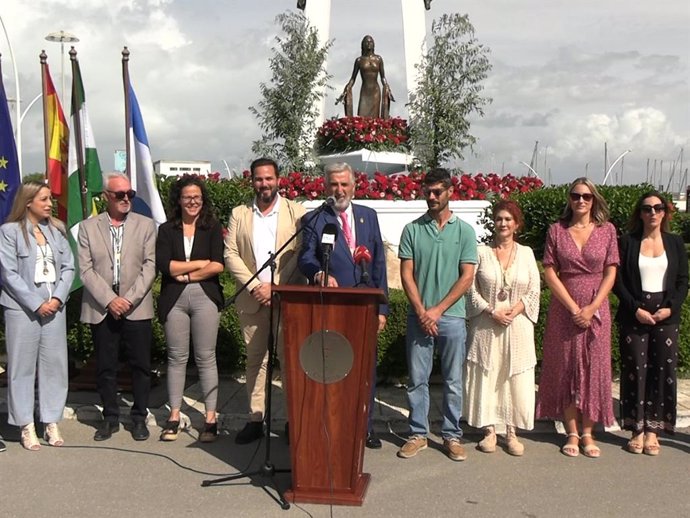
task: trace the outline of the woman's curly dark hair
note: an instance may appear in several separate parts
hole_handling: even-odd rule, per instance
[[[192,185],[199,187],[202,195],[202,207],[196,225],[198,228],[207,229],[211,228],[217,221],[213,210],[212,203],[207,191],[205,183],[199,176],[184,174],[176,182],[171,185],[168,198],[168,220],[172,222],[175,228],[182,228],[182,208],[180,202],[182,191],[185,187]]]

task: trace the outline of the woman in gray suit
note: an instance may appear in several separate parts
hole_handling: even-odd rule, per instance
[[[67,395],[67,353],[65,308],[74,276],[73,256],[67,240],[63,223],[52,217],[52,202],[50,189],[40,182],[28,182],[17,192],[10,215],[0,229],[0,276],[2,283],[0,303],[4,310],[6,344],[8,359],[8,422],[21,428],[20,442],[25,449],[35,451],[40,449],[34,423],[34,388],[38,374],[40,420],[44,423],[44,438],[50,446],[62,446],[64,442],[57,424],[61,420]]]

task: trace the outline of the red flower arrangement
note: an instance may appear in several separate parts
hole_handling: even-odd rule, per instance
[[[478,173],[474,175],[465,174],[452,177],[454,190],[450,200],[485,200],[498,196],[505,199],[514,191],[525,192],[543,187],[543,182],[535,177],[515,177],[510,174],[503,176],[493,173],[484,174]],[[376,172],[372,179],[364,173],[356,173],[355,199],[390,200],[407,200],[424,199],[421,190],[424,173],[414,172],[407,174],[386,175]],[[288,199],[305,198],[311,200],[324,197],[325,188],[323,176],[313,176],[296,172],[292,172],[279,178],[279,193]]]
[[[409,150],[409,132],[406,120],[398,117],[386,119],[362,117],[344,117],[339,119],[333,118],[328,120],[318,129],[316,146],[319,154],[334,154],[359,150],[364,148],[374,151],[396,151],[403,152]]]

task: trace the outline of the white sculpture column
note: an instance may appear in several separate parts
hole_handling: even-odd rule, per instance
[[[424,2],[421,0],[401,0],[401,4],[403,19],[403,30],[408,101],[409,103],[409,93],[415,90],[418,83],[418,73],[415,66],[420,63],[426,46],[426,27]]]
[[[307,2],[304,13],[310,25],[316,28],[318,32],[319,46],[324,46],[329,39],[330,31],[331,5],[331,0],[311,0]],[[315,103],[318,113],[317,117],[315,121],[316,128],[320,128],[324,121],[325,105],[325,96]],[[324,62],[324,68],[327,69],[327,62]],[[321,92],[325,94],[325,89]]]

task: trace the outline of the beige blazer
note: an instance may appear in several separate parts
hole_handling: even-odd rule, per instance
[[[93,324],[101,323],[107,314],[107,305],[118,295],[112,290],[113,278],[113,253],[108,215],[104,213],[80,223],[78,235],[78,255],[80,276],[84,286],[81,307],[81,322]],[[125,318],[129,320],[144,320],[153,318],[154,312],[151,288],[156,275],[155,258],[156,226],[153,219],[131,212],[126,218],[121,254],[120,295],[132,303],[132,308]]]
[[[226,267],[234,277],[238,289],[256,273],[257,268],[252,241],[253,237],[253,201],[234,208],[230,217],[228,232],[224,240],[225,244],[224,259]],[[297,258],[301,244],[301,233],[276,259],[275,284],[304,284],[306,281],[297,268]],[[305,212],[305,208],[300,203],[281,198],[277,226],[275,249],[280,248],[296,231]],[[236,303],[238,311],[252,314],[257,312],[261,306],[251,294],[251,290],[261,283],[257,278],[249,284],[247,289],[238,296]]]

